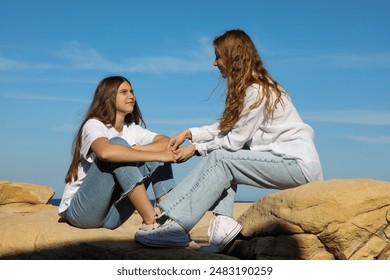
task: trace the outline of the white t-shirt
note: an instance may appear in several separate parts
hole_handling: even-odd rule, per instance
[[[314,132],[312,128],[303,122],[293,104],[287,94],[282,94],[282,104],[278,104],[271,117],[271,121],[265,122],[263,111],[265,102],[263,101],[258,107],[251,109],[249,108],[261,97],[262,89],[258,84],[254,84],[246,89],[246,96],[244,102],[244,108],[237,122],[231,130],[226,134],[222,134],[219,128],[219,122],[206,126],[190,129],[192,136],[192,142],[196,144],[197,151],[204,156],[216,149],[225,149],[231,151],[236,151],[241,149],[246,146],[255,151],[265,151],[287,159],[296,159],[306,178],[310,181],[319,180],[323,179],[322,169],[317,151],[314,144]]]
[[[100,121],[96,119],[89,119],[84,125],[82,131],[82,142],[80,152],[80,163],[78,169],[78,179],[67,184],[66,184],[61,202],[59,206],[59,213],[64,212],[69,206],[74,195],[78,190],[96,156],[90,149],[92,143],[98,138],[104,137],[108,139],[116,137],[120,137],[127,141],[130,146],[137,145],[143,145],[152,143],[157,134],[133,123],[129,125],[125,125],[121,133],[117,132],[113,126],[104,124]]]

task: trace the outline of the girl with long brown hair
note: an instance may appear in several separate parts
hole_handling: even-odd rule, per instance
[[[174,162],[173,153],[167,149],[169,138],[146,129],[132,86],[128,80],[121,76],[111,76],[101,80],[95,91],[94,97],[83,121],[75,137],[73,145],[73,157],[68,171],[65,178],[65,188],[59,208],[59,215],[72,225],[82,228],[97,228],[101,227],[114,229],[124,223],[136,209],[144,220],[140,230],[149,230],[158,226],[155,219],[156,214],[145,189],[152,183],[155,195],[158,200],[175,186],[170,162]]]
[[[237,185],[242,184],[264,188],[283,189],[295,187],[311,181],[323,179],[321,163],[313,141],[314,135],[313,129],[303,122],[286,91],[274,80],[266,69],[250,37],[243,30],[230,30],[214,39],[215,57],[214,65],[220,70],[222,77],[227,80],[227,91],[224,111],[220,119],[212,125],[186,129],[170,139],[168,147],[174,151],[176,162],[184,162],[196,154],[203,156],[202,160],[194,170],[172,191],[166,197],[159,205],[167,219],[159,228],[151,232],[136,232],[136,241],[149,246],[188,246],[190,241],[188,233],[209,209],[216,215],[209,225],[209,245],[200,249],[209,252],[220,252],[240,232],[241,226],[232,217]],[[187,139],[191,141],[192,145],[178,147]]]

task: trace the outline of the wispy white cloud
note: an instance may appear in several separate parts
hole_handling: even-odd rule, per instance
[[[7,58],[3,57],[0,56],[0,71],[5,71],[15,69],[25,68],[26,66],[24,63],[17,60]]]
[[[374,137],[370,136],[352,135],[347,135],[346,138],[356,141],[365,143],[376,144],[390,144],[390,136],[384,136]]]
[[[199,45],[195,49],[184,52],[178,52],[172,51],[172,54],[157,56],[154,55],[142,57],[129,57],[119,61],[115,61],[111,60],[98,50],[85,44],[75,41],[69,42],[60,50],[53,52],[57,59],[63,60],[62,62],[52,63],[46,63],[38,61],[23,61],[15,60],[0,56],[0,71],[17,70],[50,70],[54,69],[61,70],[99,70],[111,72],[118,72],[122,71],[131,72],[150,73],[173,72],[195,72],[208,71],[213,68],[210,62],[213,55],[213,51],[209,37],[204,37],[199,39]]]
[[[66,67],[71,68],[82,70],[88,70],[92,69],[97,70],[106,70],[111,71],[114,69],[119,69],[122,65],[112,62],[97,50],[86,45],[82,44],[77,41],[73,41],[68,43],[61,49],[53,53],[61,59],[64,59]]]
[[[341,111],[315,111],[311,112],[307,111],[303,111],[301,114],[304,119],[310,121],[314,121],[334,123],[347,124],[375,125],[390,125],[390,112],[381,112],[361,110],[345,110]]]
[[[0,71],[26,70],[51,70],[56,69],[60,70],[69,68],[67,66],[58,64],[48,63],[37,61],[30,61],[19,59],[11,59],[0,55]]]
[[[156,125],[179,125],[194,126],[205,125],[213,123],[215,119],[214,120],[210,118],[202,118],[186,119],[178,118],[176,119],[153,119],[147,120],[148,125],[149,124]]]
[[[112,72],[119,71],[147,73],[174,72],[193,72],[208,71],[213,68],[211,63],[214,52],[210,37],[200,37],[197,47],[191,50],[183,51],[172,50],[171,54],[161,55],[157,56],[153,55],[141,57],[128,57],[118,61],[113,61],[97,49],[86,44],[75,41],[68,42],[60,49],[52,53],[58,58],[62,59],[62,63],[49,63],[41,61],[31,61],[12,59],[0,55],[0,71],[17,70],[50,70],[54,69],[63,70],[100,70]],[[338,52],[334,53],[319,53],[300,55],[296,55],[289,53],[285,54],[288,58],[279,60],[279,63],[288,64],[318,65],[339,68],[390,68],[390,52],[370,53],[363,53]],[[49,61],[54,61],[53,57],[48,57]],[[268,53],[270,52],[262,49],[262,53]]]
[[[4,98],[11,99],[33,100],[52,101],[74,102],[77,103],[90,103],[90,100],[74,98],[61,97],[40,95],[32,95],[20,94],[8,95],[4,94],[6,95],[0,95]]]
[[[281,61],[281,63],[308,64],[326,66],[334,67],[339,68],[390,68],[390,53],[386,52],[378,53],[360,54],[344,52],[344,53],[338,52],[340,53],[328,53],[308,55],[303,56],[299,57],[292,57]]]

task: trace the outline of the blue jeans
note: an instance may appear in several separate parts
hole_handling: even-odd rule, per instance
[[[80,228],[98,228],[102,227],[111,229],[115,229],[125,222],[135,210],[127,195],[134,187],[140,183],[144,183],[146,188],[152,183],[153,188],[156,198],[162,196],[175,187],[171,164],[158,162],[115,163],[105,162],[96,159],[89,169],[79,189],[75,194],[68,209],[64,212],[63,217],[71,224]],[[117,137],[110,139],[110,143],[119,144],[129,146],[124,139]]]
[[[205,157],[202,160],[164,199],[159,205],[166,215],[173,219],[189,232],[209,209],[216,213],[232,217],[237,184],[242,184],[264,188],[281,189],[285,189],[298,186],[308,182],[302,172],[300,167],[296,161],[282,158],[266,152],[260,152],[248,150],[240,150],[235,152],[231,152],[224,150],[215,150]]]

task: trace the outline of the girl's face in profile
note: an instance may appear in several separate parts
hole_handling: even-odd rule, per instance
[[[225,68],[226,70],[226,68],[222,59],[221,58],[219,53],[217,49],[215,49],[215,57],[214,66],[218,68],[219,69],[221,74],[223,78],[226,78]]]
[[[118,91],[116,97],[116,109],[117,115],[119,114],[126,115],[133,112],[135,103],[135,98],[133,90],[131,86],[128,82],[125,81],[119,86]]]

